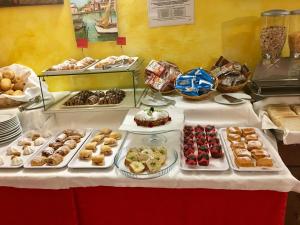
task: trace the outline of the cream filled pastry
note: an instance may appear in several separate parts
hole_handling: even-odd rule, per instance
[[[151,127],[163,125],[170,121],[171,119],[168,112],[164,110],[157,110],[152,107],[149,109],[141,110],[135,115],[134,120],[138,126]]]

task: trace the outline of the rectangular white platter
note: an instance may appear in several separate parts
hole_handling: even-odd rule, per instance
[[[217,128],[216,127],[217,133],[217,138],[220,140],[220,144],[222,148],[223,154],[224,154],[223,158],[212,158],[210,152],[209,155],[209,165],[207,166],[200,166],[198,165],[194,166],[190,166],[185,163],[185,159],[186,159],[183,152],[183,131],[182,134],[182,147],[180,153],[180,166],[181,170],[186,171],[225,171],[229,170],[230,167],[228,161],[227,155],[223,144],[221,140],[220,135]],[[188,125],[195,126],[198,124],[185,124]],[[205,127],[205,125],[201,125],[204,127]]]
[[[46,138],[45,139],[45,143],[39,146],[35,146],[33,140],[32,142],[30,138],[26,138],[26,134],[27,133],[23,134],[18,138],[10,144],[0,149],[0,156],[2,157],[4,164],[0,166],[0,170],[1,169],[20,168],[23,167],[24,163],[25,162],[34,154],[37,152],[47,144],[51,138],[52,137]],[[22,164],[15,166],[11,165],[11,156],[6,154],[8,148],[12,146],[21,152],[21,156],[19,157],[23,160]],[[27,140],[31,142],[31,146],[33,147],[33,153],[29,155],[23,155],[23,152],[22,147],[24,146],[19,146],[18,144],[19,140],[23,139],[24,138],[29,139]]]
[[[90,142],[93,138],[99,131],[98,129],[93,131],[93,132],[85,143],[86,144],[82,145],[80,149],[72,159],[68,165],[69,168],[76,169],[82,169],[91,168],[102,169],[111,167],[114,163],[114,160],[115,156],[118,152],[123,142],[126,138],[127,134],[126,132],[121,132],[122,136],[120,140],[117,140],[117,146],[113,147],[112,148],[113,153],[109,156],[105,156],[104,162],[105,160],[105,162],[103,166],[93,164],[91,160],[83,160],[79,159],[79,154],[80,150],[84,149],[85,145]],[[96,151],[92,153],[94,154],[92,155],[96,155],[100,154],[100,149],[103,144],[102,142],[101,144],[97,145]]]
[[[241,172],[278,172],[282,170],[284,166],[284,165],[278,153],[274,148],[265,135],[260,129],[254,128],[257,134],[258,134],[259,140],[263,143],[263,147],[270,155],[270,156],[273,160],[273,167],[239,167],[235,164],[233,151],[231,150],[230,143],[227,138],[226,128],[223,128],[219,130],[221,137],[221,139],[224,145],[228,155],[229,159],[230,166],[231,166],[233,170]],[[242,129],[245,127],[239,127]]]
[[[135,60],[130,64],[125,66],[112,67],[108,69],[97,68],[95,67],[98,62],[102,61],[100,60],[98,60],[96,64],[95,62],[93,65],[86,69],[88,70],[88,71],[97,73],[98,72],[111,72],[115,71],[116,72],[126,70],[128,70],[137,62],[138,58],[139,57],[131,57]]]
[[[69,152],[70,153],[65,156],[64,155],[63,161],[59,164],[55,166],[50,166],[46,164],[42,166],[32,166],[31,164],[31,160],[37,156],[40,156],[44,148],[45,147],[51,142],[55,142],[56,138],[61,134],[64,132],[60,132],[54,137],[42,148],[41,148],[36,152],[29,158],[28,158],[24,164],[24,168],[37,169],[56,169],[65,167],[80,148],[85,142],[92,132],[92,129],[88,128],[89,129],[84,129],[85,133],[85,135],[80,141],[74,149]]]
[[[98,61],[97,59],[95,62],[81,69],[65,70],[56,70],[54,71],[50,70],[46,70],[42,71],[43,75],[64,75],[77,74],[81,73],[85,71],[90,67],[91,67],[97,63]]]

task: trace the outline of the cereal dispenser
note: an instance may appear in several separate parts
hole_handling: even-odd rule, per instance
[[[291,11],[290,21],[289,32],[289,36],[288,36],[290,52],[290,57],[296,58],[300,58],[300,9],[296,10]]]
[[[286,40],[287,34],[287,27],[288,17],[287,17],[290,13],[289,11],[276,9],[277,10],[271,10],[261,13],[262,24],[260,36],[260,46],[261,46],[263,61],[273,63],[279,59]]]

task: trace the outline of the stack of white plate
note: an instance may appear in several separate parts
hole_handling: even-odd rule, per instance
[[[12,114],[3,114],[1,115],[0,116],[0,145],[4,145],[10,143],[16,139],[22,134],[22,129],[19,120],[17,116]]]

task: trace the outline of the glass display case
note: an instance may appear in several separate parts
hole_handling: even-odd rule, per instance
[[[42,105],[45,112],[66,112],[71,111],[107,110],[109,109],[120,110],[137,107],[140,100],[144,92],[144,88],[138,88],[138,80],[140,76],[143,59],[137,58],[137,60],[131,65],[127,67],[119,67],[103,69],[87,69],[76,72],[77,71],[68,71],[60,73],[50,73],[45,72],[39,76],[42,100]],[[51,86],[51,92],[46,92],[43,82],[44,82],[49,86]],[[125,82],[127,87],[123,88]],[[58,89],[59,92],[53,90]]]

